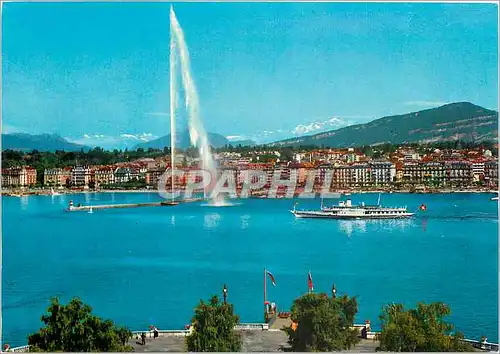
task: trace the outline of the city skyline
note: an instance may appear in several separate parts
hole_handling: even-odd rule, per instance
[[[469,101],[486,108],[498,110],[497,6],[493,4],[430,4],[324,3],[320,4],[292,3],[281,4],[265,3],[175,3],[175,8],[190,50],[193,73],[200,94],[201,116],[207,131],[218,133],[232,139],[252,139],[259,143],[328,130],[355,123],[362,123],[388,115],[411,112],[459,101]],[[168,3],[5,3],[2,10],[3,20],[3,132],[58,133],[72,141],[87,145],[110,147],[131,146],[169,133],[168,70],[169,40]]]

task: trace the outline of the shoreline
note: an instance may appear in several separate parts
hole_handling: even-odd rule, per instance
[[[158,194],[159,190],[145,189],[135,190],[119,189],[114,190],[59,190],[53,195],[50,190],[33,190],[23,191],[1,190],[0,193],[3,196],[25,197],[30,196],[50,196],[78,194],[89,194],[112,193],[154,193]],[[347,195],[344,193],[355,194],[379,194],[377,193],[386,194],[447,194],[460,193],[483,194],[498,194],[498,190],[482,190],[478,189],[460,190],[456,190],[442,189],[444,190],[423,191],[397,190],[388,191],[380,190],[339,191],[332,191],[329,193],[340,193],[343,195]],[[286,196],[282,196],[277,198],[268,198],[262,193],[253,195],[250,195],[249,198],[269,199],[282,199]],[[294,197],[297,197],[297,193]]]

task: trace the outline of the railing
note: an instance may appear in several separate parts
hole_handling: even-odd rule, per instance
[[[485,350],[497,352],[499,351],[499,344],[495,343],[476,341],[478,340],[463,339],[462,341],[467,343],[471,345],[475,348]]]
[[[9,352],[15,352],[19,353],[24,352],[29,352],[29,345],[25,345],[25,346],[16,347],[8,349]]]
[[[190,330],[158,330],[158,335],[159,337],[172,336],[187,336],[190,332]],[[145,333],[146,337],[153,338],[154,336],[154,331],[152,330],[148,330],[146,331],[132,331],[132,338],[137,338],[143,333]]]
[[[265,323],[242,323],[240,324],[235,326],[235,329],[238,330],[268,330],[269,328],[269,324]]]

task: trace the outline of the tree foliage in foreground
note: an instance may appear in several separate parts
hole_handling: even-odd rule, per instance
[[[233,304],[225,304],[219,301],[217,296],[213,296],[208,304],[201,300],[200,303],[195,309],[195,314],[192,320],[193,326],[193,333],[186,337],[186,343],[188,351],[193,352],[236,352],[240,350],[242,342],[241,337],[233,328],[239,323],[239,317],[234,314]]]
[[[358,309],[357,301],[355,297],[350,298],[346,296],[334,298],[330,298],[325,294],[307,294],[295,300],[291,312],[292,320],[297,323],[296,329],[288,328],[283,329],[288,335],[292,351],[304,352],[311,351],[321,351],[323,352],[350,349],[358,340],[357,336],[358,332],[352,328],[355,315]]]
[[[409,352],[439,352],[450,351],[454,352],[473,351],[471,346],[461,341],[463,334],[459,333],[453,334],[454,326],[446,322],[443,318],[451,313],[450,308],[444,303],[438,302],[429,304],[422,303],[418,303],[416,308],[407,310],[400,304],[393,304],[385,306],[380,317],[382,330],[380,336],[380,349],[384,351]]]
[[[60,304],[58,298],[53,298],[46,314],[41,317],[44,326],[37,332],[29,336],[28,342],[31,347],[29,351],[37,351],[54,352],[58,351],[67,352],[89,352],[93,351],[104,352],[115,352],[132,351],[132,347],[127,345],[128,340],[132,334],[127,328],[115,326],[113,322],[109,320],[104,320],[96,316],[91,314],[92,308],[84,303],[78,298],[74,298],[66,305]]]

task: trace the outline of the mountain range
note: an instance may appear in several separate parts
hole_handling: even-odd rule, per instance
[[[10,134],[2,134],[2,150],[10,149],[12,150],[31,151],[31,150],[48,151],[62,150],[66,151],[79,151],[82,149],[85,151],[90,149],[90,147],[70,142],[64,138],[57,134],[41,134],[35,135],[24,133],[14,133]]]
[[[324,146],[333,148],[383,144],[384,143],[400,144],[407,143],[426,143],[452,140],[473,141],[498,140],[498,112],[481,107],[468,102],[459,102],[444,105],[439,107],[405,114],[380,118],[364,124],[358,124],[316,134],[277,141],[266,145],[273,147],[305,145]]]
[[[353,125],[312,135],[302,136],[266,144],[270,147],[277,147],[307,145],[330,147],[349,147],[390,143],[394,144],[413,143],[425,143],[451,140],[474,141],[497,140],[498,132],[498,112],[481,107],[468,102],[458,102],[416,112],[379,118],[368,123]],[[89,150],[89,146],[73,143],[57,134],[46,134],[34,135],[22,133],[2,134],[2,149],[51,151],[60,150],[70,151]],[[230,141],[225,137],[216,133],[207,133],[209,144],[216,148],[232,145],[254,146],[254,142],[250,140]],[[155,148],[162,149],[166,146],[170,147],[170,134],[157,139],[138,144],[133,148]],[[184,149],[191,145],[188,130],[177,134],[177,147]]]

